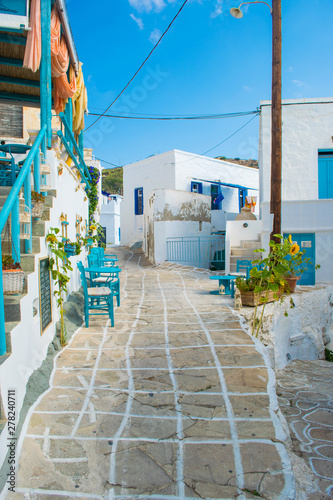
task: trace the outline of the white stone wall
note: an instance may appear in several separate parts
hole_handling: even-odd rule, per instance
[[[154,156],[124,167],[124,198],[121,219],[122,244],[132,244],[137,241],[144,241],[144,216],[134,215],[134,189],[143,187],[144,205],[144,212],[153,189],[173,189],[191,192],[191,181],[196,179],[203,184],[203,195],[211,196],[211,182],[221,182],[249,187],[248,195],[259,196],[259,171],[255,169],[176,150]],[[225,230],[225,216],[222,212],[239,213],[239,189],[222,186],[222,193],[225,198],[222,203],[222,211],[218,211],[220,215],[215,216],[214,224],[215,230]]]
[[[211,201],[210,196],[185,191],[173,190],[154,190],[151,197],[148,202],[145,217],[145,245],[146,253],[151,261],[155,263],[159,263],[167,260],[167,238],[176,237],[210,236],[212,230],[210,218],[210,205]]]
[[[318,149],[333,149],[332,134],[333,98],[312,99],[283,100],[282,115],[282,201],[301,200],[318,200]],[[261,200],[269,203],[270,197],[271,133],[271,110],[270,101],[261,101],[260,133],[259,144],[259,159]],[[295,102],[304,104],[294,104]]]
[[[35,255],[35,271],[27,276],[28,282],[28,293],[21,301],[21,321],[12,332],[11,338],[12,344],[12,354],[0,367],[0,391],[2,395],[7,393],[8,388],[15,388],[17,396],[17,410],[19,413],[25,394],[27,381],[34,370],[39,368],[46,356],[48,347],[55,334],[55,324],[59,318],[55,297],[52,292],[52,322],[41,335],[40,326],[39,303],[39,282],[38,271],[39,259],[44,258],[48,255],[48,249],[44,237],[40,237],[41,249],[39,254]],[[52,175],[49,176],[52,189],[57,189],[57,196],[54,200],[50,221],[46,222],[46,235],[50,228],[61,227],[59,219],[61,213],[67,214],[69,224],[68,229],[68,237],[74,242],[76,238],[76,230],[75,226],[76,214],[81,215],[84,222],[88,217],[88,203],[85,192],[72,172],[64,162],[57,160],[54,151],[47,151],[47,161],[51,166]],[[81,285],[77,265],[78,260],[86,261],[86,249],[79,255],[70,258],[73,269],[68,287],[69,293],[78,290]],[[63,173],[59,177],[57,169],[59,163],[63,168]],[[33,318],[33,307],[37,308],[38,313]],[[0,449],[5,450],[0,441]],[[0,454],[0,464],[2,458]]]
[[[120,243],[119,233],[120,225],[120,216],[122,197],[118,195],[110,195],[110,197],[103,197],[103,203],[101,207],[101,211],[100,222],[101,226],[106,227],[106,244],[110,244],[119,245]]]

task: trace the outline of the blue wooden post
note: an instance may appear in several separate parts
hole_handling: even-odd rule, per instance
[[[38,193],[40,193],[40,154],[39,150],[38,150],[34,159],[34,190]]]
[[[65,137],[69,144],[71,151],[73,151],[73,145],[70,139],[70,132],[73,133],[73,115],[72,100],[73,99],[69,98],[65,108],[65,116],[70,129],[71,130],[67,130],[67,128],[65,128]]]
[[[51,0],[41,0],[41,44],[42,50],[40,70],[40,94],[41,116],[41,129],[46,123],[47,127],[46,138],[46,144],[43,140],[42,149],[45,157],[46,155],[46,147],[51,148],[52,130],[51,120],[52,116],[52,93],[51,70]]]
[[[11,226],[12,248],[12,257],[16,263],[21,261],[20,256],[20,234],[19,211],[19,200],[18,195],[14,202],[13,207],[11,211]]]
[[[31,175],[32,174],[28,173],[25,179],[24,184],[24,190],[26,206],[27,206],[30,214],[31,214]],[[25,240],[25,252],[28,253],[32,253],[32,236],[31,215],[30,218],[30,236],[28,240]]]
[[[3,286],[3,281],[2,272],[1,270],[0,289],[0,356],[1,356],[6,354],[6,342],[5,323],[4,303]],[[0,255],[2,261],[2,259],[1,238],[0,241]]]
[[[84,133],[82,129],[79,135],[79,148],[82,156],[84,156]]]

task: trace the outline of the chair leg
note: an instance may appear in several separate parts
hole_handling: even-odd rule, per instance
[[[111,327],[114,327],[114,315],[113,298],[113,294],[110,294],[108,298],[108,303],[109,317],[111,321]]]

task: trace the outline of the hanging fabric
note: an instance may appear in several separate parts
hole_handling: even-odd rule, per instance
[[[40,0],[32,0],[31,4],[30,19],[30,30],[28,33],[23,63],[23,67],[31,70],[35,72],[39,69],[41,57],[41,19],[40,4]]]
[[[82,64],[80,61],[79,66],[79,73],[76,79],[76,92],[72,98],[73,106],[73,131],[77,136],[84,128],[84,113],[87,109],[87,92],[85,87],[83,73],[82,68]]]
[[[60,18],[59,18],[56,6],[54,4],[51,14],[51,56],[55,56],[59,54],[60,46],[60,41],[61,25]]]

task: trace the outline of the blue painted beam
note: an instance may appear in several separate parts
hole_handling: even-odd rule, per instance
[[[40,87],[40,82],[38,81],[31,80],[5,76],[4,75],[0,75],[0,82],[5,83],[16,85],[29,86],[29,87],[38,88]]]
[[[76,151],[80,161],[81,167],[84,171],[86,176],[89,181],[91,180],[91,176],[87,167],[85,163],[83,153],[81,153],[80,149],[76,142],[75,138],[72,132],[65,116],[64,113],[60,112],[59,116],[61,120],[68,132],[68,136]]]
[[[25,179],[24,184],[24,194],[26,207],[27,207],[30,214],[31,214],[31,175],[29,174],[28,174]],[[32,226],[31,215],[30,216],[30,238],[25,240],[25,252],[29,254],[32,253]],[[36,156],[39,156],[39,152],[37,152]]]
[[[19,67],[23,68],[23,61],[19,59],[16,59],[4,57],[0,57],[0,64],[3,65]]]
[[[21,45],[26,45],[26,38],[24,37],[19,37],[15,35],[0,33],[0,42],[12,44]]]
[[[73,145],[70,139],[70,134],[73,134],[73,107],[72,100],[73,99],[69,98],[65,108],[65,115],[69,128],[65,127],[65,137],[72,151],[73,151]]]
[[[79,135],[79,147],[82,157],[84,154],[84,133],[82,129]]]
[[[51,122],[52,116],[52,100],[51,77],[51,4],[50,0],[41,0],[41,45],[42,51],[41,55],[40,76],[41,115],[41,129],[45,124],[47,125],[46,142],[42,147],[45,158],[46,156],[46,147],[51,148],[52,130]]]
[[[71,158],[74,163],[76,167],[79,171],[83,179],[86,183],[89,188],[90,186],[90,185],[81,166],[77,160],[74,153],[71,149],[66,139],[61,131],[58,131],[57,134],[60,138],[67,152]]]
[[[2,271],[1,269],[0,290],[0,356],[2,356],[6,354],[6,342],[5,323],[4,303],[3,286],[3,280]],[[1,238],[0,240],[0,254],[2,257]]]
[[[26,94],[20,94],[5,92],[0,92],[0,98],[2,99],[14,101],[19,101],[35,103],[39,104],[40,102],[40,97],[38,96],[30,96]]]
[[[19,197],[17,196],[14,201],[13,206],[11,212],[11,228],[12,250],[12,257],[14,261],[19,263],[21,262],[20,251],[20,234],[19,211]]]
[[[34,190],[38,193],[40,193],[40,155],[38,151],[34,159]]]

